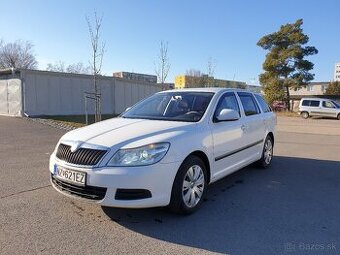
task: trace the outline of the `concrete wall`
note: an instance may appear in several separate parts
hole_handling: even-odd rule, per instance
[[[3,115],[18,116],[22,116],[22,91],[21,80],[19,79],[8,79],[6,80],[0,80],[0,114]]]
[[[93,92],[93,77],[89,75],[84,75],[60,73],[28,70],[22,70],[21,74],[23,85],[24,111],[28,116],[51,115],[83,115],[85,112],[84,92]],[[118,114],[142,99],[161,90],[158,85],[143,82],[126,80],[118,78],[104,76],[97,79],[100,86],[102,95],[101,102],[102,114]],[[94,102],[88,99],[88,112],[94,114]]]

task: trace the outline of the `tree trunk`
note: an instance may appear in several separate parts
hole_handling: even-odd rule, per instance
[[[289,86],[286,86],[286,99],[287,109],[290,113],[291,110],[290,107],[291,109],[290,104],[290,97]]]

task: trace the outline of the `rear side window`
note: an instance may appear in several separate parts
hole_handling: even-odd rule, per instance
[[[310,102],[310,106],[314,107],[318,107],[320,103],[320,101],[312,100]]]
[[[320,105],[320,101],[316,100],[303,100],[302,102],[302,106],[306,106],[317,107]]]
[[[271,112],[272,111],[268,104],[266,102],[263,98],[262,96],[255,94],[255,96],[261,108],[264,113],[269,112]]]
[[[244,92],[238,92],[238,94],[239,96],[244,109],[245,115],[248,116],[259,114],[260,112],[259,106],[257,104],[254,97],[253,98],[252,94]]]

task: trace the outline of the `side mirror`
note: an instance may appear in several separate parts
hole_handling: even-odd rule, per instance
[[[239,113],[237,111],[230,109],[223,109],[216,117],[217,122],[228,121],[234,121],[239,119],[240,117]]]

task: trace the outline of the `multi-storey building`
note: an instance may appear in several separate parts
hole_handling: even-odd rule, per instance
[[[114,72],[113,75],[113,77],[123,78],[123,79],[139,81],[153,83],[157,83],[157,76],[155,75],[143,74],[139,73],[125,72]]]
[[[245,82],[226,80],[219,79],[215,79],[214,77],[206,75],[195,76],[185,75],[180,75],[175,77],[175,88],[178,89],[186,88],[201,87],[220,87],[241,88],[246,88],[246,84]]]
[[[340,62],[335,64],[334,75],[334,81],[340,81]]]

